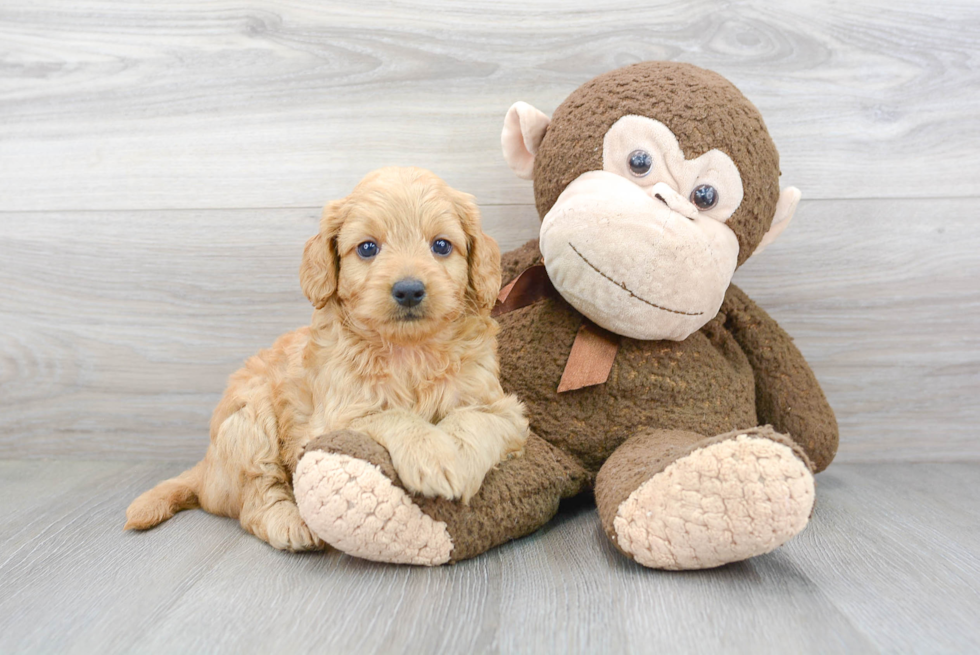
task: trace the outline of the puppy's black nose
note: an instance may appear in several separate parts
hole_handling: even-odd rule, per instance
[[[426,293],[424,284],[419,280],[410,278],[406,278],[399,281],[394,284],[391,292],[393,297],[400,306],[407,307],[413,307],[419,304],[424,298]]]

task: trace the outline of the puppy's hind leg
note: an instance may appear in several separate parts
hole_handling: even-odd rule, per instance
[[[324,548],[324,542],[312,534],[301,517],[294,498],[289,475],[280,459],[278,441],[273,420],[266,421],[267,425],[256,419],[247,406],[235,413],[222,424],[221,431],[234,432],[241,451],[238,456],[243,458],[243,477],[241,489],[239,519],[243,528],[278,549],[293,551],[315,550]],[[202,499],[205,508],[207,508],[206,499]]]

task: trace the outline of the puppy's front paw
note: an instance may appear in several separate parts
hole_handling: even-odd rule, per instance
[[[468,488],[466,480],[456,472],[459,467],[459,454],[455,444],[448,435],[440,434],[433,430],[432,434],[393,444],[389,450],[393,464],[403,484],[408,490],[429,497],[441,497],[451,500],[463,497]]]
[[[453,477],[457,482],[458,496],[464,504],[468,504],[472,497],[479,492],[486,474],[492,466],[498,463],[487,461],[483,454],[463,446],[458,454],[453,472]]]

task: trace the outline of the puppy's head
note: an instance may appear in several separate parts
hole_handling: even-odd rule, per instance
[[[307,242],[299,275],[304,292],[318,310],[336,302],[345,319],[390,341],[407,342],[422,340],[466,313],[488,315],[495,302],[501,280],[499,251],[494,240],[482,232],[479,212],[471,196],[452,189],[431,172],[416,168],[384,168],[367,175],[347,198],[330,203],[324,211],[319,233]]]

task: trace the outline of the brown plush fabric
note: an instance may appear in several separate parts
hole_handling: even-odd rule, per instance
[[[574,460],[533,434],[529,438],[523,455],[503,462],[488,473],[480,490],[468,505],[439,498],[412,497],[415,504],[432,519],[444,522],[454,546],[450,562],[455,562],[473,557],[503,543],[534,532],[554,516],[562,498],[573,496],[590,487],[591,477]],[[306,452],[320,450],[332,453],[344,454],[373,463],[397,486],[404,489],[385,449],[364,434],[348,430],[327,433],[313,441],[306,447]]]
[[[618,550],[623,552],[619,545],[613,523],[620,505],[637,489],[672,463],[700,448],[734,438],[741,434],[764,437],[788,446],[812,469],[811,464],[802,449],[790,439],[778,433],[770,425],[745,429],[735,430],[725,434],[709,437],[688,431],[646,429],[630,437],[604,464],[598,474],[595,485],[595,497],[602,527]]]
[[[512,281],[521,273],[532,266],[544,264],[538,246],[538,240],[536,239],[530,241],[518,248],[502,254],[501,269],[502,279],[504,286]]]
[[[577,458],[589,470],[596,473],[601,465],[626,438],[644,428],[687,430],[703,435],[721,434],[737,428],[757,425],[755,406],[755,385],[752,369],[732,335],[725,330],[720,316],[684,341],[639,341],[623,337],[609,377],[604,384],[559,394],[557,389],[582,316],[562,299],[547,299],[499,317],[502,329],[498,338],[502,383],[506,391],[516,393],[526,403],[533,432]]]
[[[827,467],[836,452],[838,439],[835,417],[815,378],[790,337],[737,287],[731,285],[720,313],[699,331],[681,342],[623,339],[607,383],[558,395],[557,389],[571,346],[583,317],[562,299],[546,299],[497,318],[502,328],[498,338],[502,382],[506,391],[516,393],[527,405],[532,428],[538,435],[578,458],[588,470],[595,472],[626,438],[646,428],[689,431],[709,437],[767,422],[805,448],[818,472]],[[516,254],[504,253],[504,260],[540,261],[529,253],[537,242],[528,242]]]
[[[603,138],[611,126],[624,115],[645,116],[662,122],[676,135],[686,158],[693,159],[712,149],[719,149],[731,158],[740,172],[744,189],[743,203],[728,222],[739,241],[739,265],[748,258],[770,226],[779,194],[779,156],[758,110],[736,87],[717,73],[679,62],[642,62],[601,75],[579,87],[557,108],[535,158],[533,177],[537,208],[541,218],[549,211],[564,188],[585,172],[602,169]]]
[[[788,334],[741,290],[732,284],[721,310],[725,317],[725,328],[732,334],[747,357],[755,375],[756,391],[756,411],[760,422],[772,424],[778,432],[790,435],[802,446],[813,463],[815,473],[822,471],[832,462],[838,447],[838,426],[834,413],[812,371]]]

